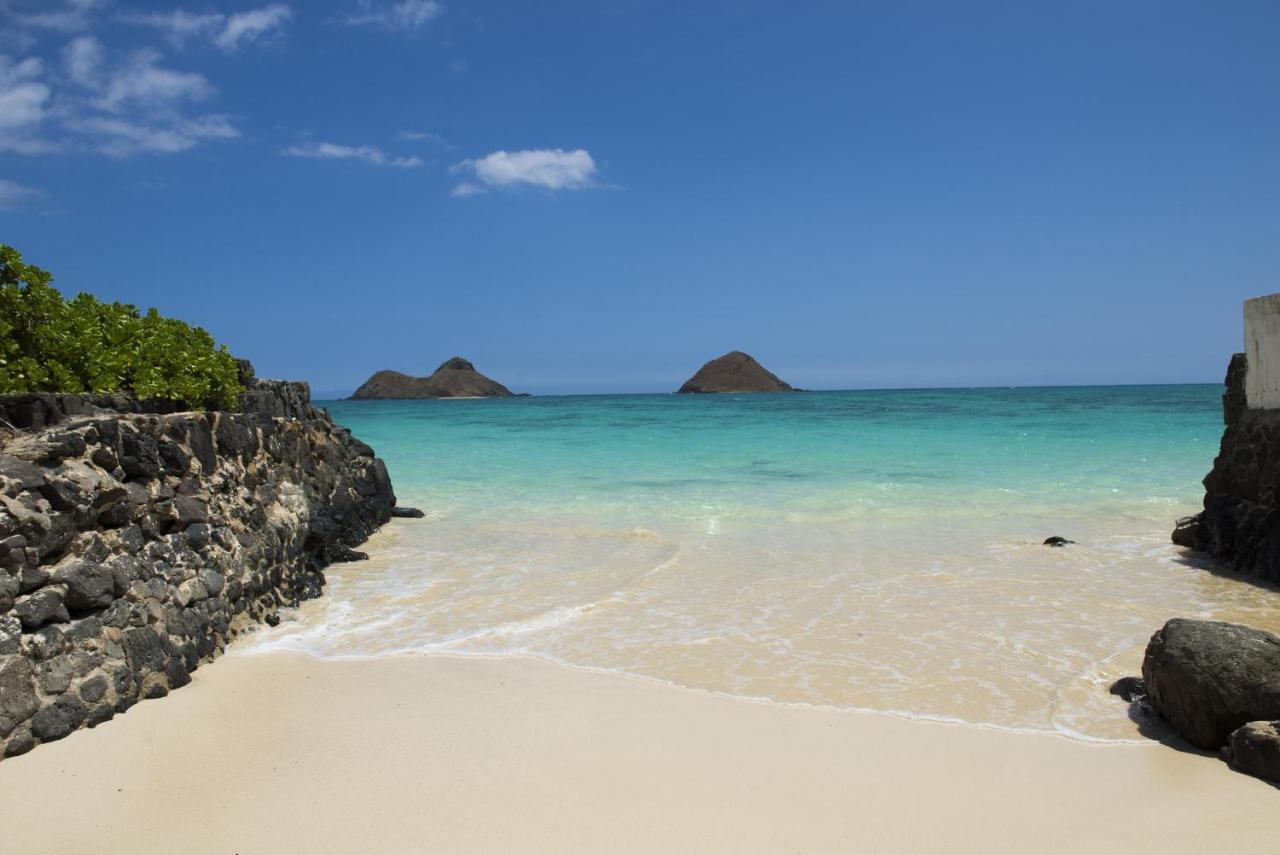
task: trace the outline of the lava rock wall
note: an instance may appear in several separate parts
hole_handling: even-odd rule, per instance
[[[194,668],[218,654],[236,633],[261,621],[274,622],[278,608],[320,595],[325,564],[344,557],[389,518],[396,499],[384,465],[371,449],[310,405],[307,385],[255,380],[241,399],[242,412],[166,412],[126,399],[85,396],[24,395],[0,397],[0,489],[0,756],[9,757],[114,717],[142,699],[159,697],[189,682]]]

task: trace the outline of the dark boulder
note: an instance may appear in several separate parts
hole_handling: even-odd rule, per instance
[[[425,514],[422,510],[411,507],[404,507],[398,506],[391,509],[391,516],[398,518],[424,518]]]
[[[1042,545],[1053,547],[1063,547],[1067,545],[1074,544],[1075,542],[1060,536],[1051,536],[1044,541]]]
[[[78,728],[85,720],[87,710],[79,699],[70,695],[63,695],[50,705],[42,708],[33,717],[31,723],[32,732],[39,739],[46,742],[63,738]]]
[[[330,563],[339,563],[354,562],[368,560],[368,554],[362,551],[355,550],[344,545],[336,545],[328,549],[325,554],[326,560]]]
[[[1143,699],[1146,695],[1146,688],[1142,679],[1134,676],[1127,676],[1116,680],[1109,688],[1109,694],[1119,697],[1130,703]]]
[[[176,514],[176,520],[179,526],[185,527],[194,523],[207,523],[209,519],[208,502],[189,496],[177,496],[173,501],[173,507]]]
[[[5,486],[5,494],[15,496],[24,491],[38,490],[44,486],[46,478],[46,470],[28,461],[0,453],[0,480]]]
[[[34,748],[36,744],[29,727],[23,727],[17,731],[5,746],[3,757],[16,757],[28,752]]]
[[[110,604],[114,598],[114,581],[111,568],[101,563],[79,559],[74,559],[58,567],[53,574],[53,580],[66,586],[65,603],[69,609],[80,611],[104,608]]]
[[[796,391],[791,386],[767,370],[748,354],[738,351],[732,351],[705,364],[677,390],[679,394],[702,393],[776,392],[785,391]]]
[[[33,715],[39,707],[34,686],[34,674],[31,664],[27,659],[16,656],[0,658],[0,738],[7,737],[18,725]]]
[[[58,587],[48,586],[32,593],[17,598],[12,612],[21,622],[25,629],[32,630],[51,622],[65,623],[70,621],[70,616],[67,610],[64,599],[65,589]]]
[[[129,479],[144,480],[155,478],[161,470],[158,446],[154,438],[138,431],[124,432],[121,441],[122,449],[119,459],[119,465]]]
[[[1230,765],[1239,771],[1268,780],[1280,782],[1280,721],[1255,721],[1242,726],[1231,734],[1230,741],[1223,752]]]
[[[1142,670],[1150,704],[1182,737],[1195,746],[1208,749],[1223,746],[1232,732],[1251,721],[1280,719],[1280,637],[1249,627],[1213,621],[1172,619],[1153,635],[1146,649]]]
[[[0,614],[7,612],[13,606],[14,601],[20,590],[18,578],[11,573],[5,570],[0,570]]]
[[[19,652],[22,633],[22,626],[20,621],[12,615],[0,615],[0,656],[8,655]]]
[[[1199,540],[1201,520],[1199,515],[1194,515],[1177,520],[1171,538],[1174,544],[1187,548],[1195,549]]]

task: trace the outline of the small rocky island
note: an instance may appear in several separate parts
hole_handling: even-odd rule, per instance
[[[351,400],[382,399],[472,398],[481,397],[512,397],[513,393],[508,388],[476,371],[472,363],[461,357],[453,357],[442,364],[429,377],[414,377],[394,370],[380,370],[373,375],[352,394]]]
[[[708,362],[680,387],[677,394],[710,393],[773,392],[796,391],[791,386],[766,369],[750,355],[740,351],[733,351]]]

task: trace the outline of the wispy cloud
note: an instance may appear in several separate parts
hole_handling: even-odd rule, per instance
[[[146,48],[117,58],[112,56],[94,36],[76,36],[62,48],[60,68],[50,69],[37,57],[15,63],[0,56],[0,150],[32,155],[67,149],[88,148],[116,157],[142,152],[179,152],[207,141],[232,139],[240,136],[229,116],[220,113],[191,115],[187,109],[191,104],[211,98],[217,91],[202,74],[165,67],[158,52]]]
[[[39,29],[52,30],[65,33],[71,33],[83,31],[89,28],[93,11],[106,6],[106,0],[42,0],[39,5],[39,11],[29,12],[18,11],[13,17],[19,25]]]
[[[455,173],[468,173],[474,178],[456,186],[451,193],[456,196],[472,196],[491,188],[530,186],[554,190],[576,190],[597,187],[597,166],[589,153],[583,149],[569,151],[561,149],[534,149],[517,151],[496,151],[482,158],[464,160],[450,170]]]
[[[338,16],[334,19],[339,23],[355,26],[375,26],[394,31],[412,31],[420,29],[443,12],[443,6],[434,0],[402,0],[378,3],[371,0],[358,0],[357,7],[353,12]]]
[[[207,141],[236,139],[241,135],[226,115],[212,114],[190,119],[179,118],[161,122],[138,122],[125,119],[99,116],[71,120],[69,125],[72,129],[96,138],[95,147],[104,154],[121,157],[143,152],[174,153],[185,151]]]
[[[212,13],[192,13],[181,10],[146,13],[126,13],[120,17],[123,22],[160,30],[169,42],[179,48],[191,40],[206,40],[225,51],[234,52],[244,45],[264,38],[284,27],[293,17],[294,13],[291,7],[282,3],[272,3],[261,8],[232,14]]]
[[[24,209],[45,199],[48,194],[43,190],[0,178],[0,211],[11,211]]]
[[[14,63],[7,57],[0,55],[0,151],[11,151],[26,154],[35,154],[48,149],[51,145],[40,138],[40,127],[45,118],[52,93],[51,88],[40,79],[44,72],[44,63],[38,58],[33,57]]]
[[[437,133],[417,131],[415,130],[401,130],[396,135],[396,139],[406,141],[410,141],[425,142],[437,145],[447,146],[448,144],[444,137]]]
[[[287,5],[274,3],[266,7],[257,10],[233,14],[228,17],[222,30],[214,39],[215,44],[225,50],[236,50],[242,43],[255,41],[265,34],[281,26],[292,18],[293,12]]]
[[[209,97],[216,91],[204,76],[195,72],[184,72],[162,67],[158,64],[161,58],[158,52],[146,49],[134,53],[120,66],[100,80],[83,81],[82,85],[100,92],[97,102],[101,108],[114,113],[132,105],[139,105],[145,108],[171,107],[185,101],[199,101]],[[79,42],[92,41],[91,37],[85,37]]]
[[[308,142],[287,147],[281,153],[286,156],[325,160],[358,160],[377,166],[404,168],[411,168],[423,166],[425,161],[415,156],[406,157],[389,155],[378,147],[367,145],[354,146],[324,142]]]

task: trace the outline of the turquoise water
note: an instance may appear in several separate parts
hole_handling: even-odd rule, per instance
[[[296,649],[322,656],[375,656],[419,652],[537,656],[575,666],[622,672],[700,689],[783,702],[830,705],[1110,740],[1136,736],[1125,706],[1104,691],[1111,679],[1137,670],[1146,639],[1168,616],[1193,614],[1275,625],[1270,592],[1194,566],[1168,539],[1174,520],[1197,509],[1221,433],[1221,386],[1194,386],[880,391],[708,396],[604,396],[483,400],[330,402],[332,415],[376,448],[388,464],[400,501],[426,510],[426,520],[393,522],[370,542],[371,561],[330,568],[328,595],[255,641],[251,650]],[[1040,545],[1049,534],[1079,541],[1065,550]]]
[[[734,516],[774,515],[781,509],[826,514],[960,514],[1032,506],[1053,514],[1094,513],[1100,505],[1123,512],[1154,500],[1188,509],[1199,501],[1199,483],[1212,462],[1221,432],[1220,386],[1193,386],[881,391],[719,396],[595,396],[496,400],[328,402],[332,415],[374,446],[390,465],[398,492],[408,501],[485,513],[505,504],[537,512],[686,518],[713,503]]]

